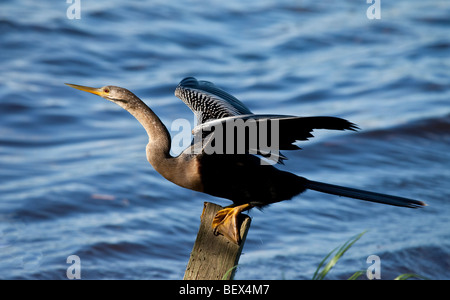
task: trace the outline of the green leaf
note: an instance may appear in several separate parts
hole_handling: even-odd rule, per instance
[[[328,262],[319,273],[320,269],[328,258],[335,252],[337,248],[333,250],[321,261],[312,278],[314,280],[323,280],[325,277],[338,261],[353,244],[357,242],[367,231],[368,230],[364,230],[363,232],[350,239],[346,242],[339,248],[337,252]]]
[[[366,271],[362,270],[355,272],[352,276],[347,279],[350,280],[355,280],[362,276],[363,275],[367,274],[366,273]]]
[[[406,274],[402,274],[396,277],[394,280],[406,280],[410,278],[417,278],[427,280],[429,279],[425,277],[414,273],[404,273]]]
[[[221,280],[226,280],[230,279],[229,277],[231,276],[230,273],[239,266],[237,265],[234,266],[227,270],[225,274],[223,275]]]

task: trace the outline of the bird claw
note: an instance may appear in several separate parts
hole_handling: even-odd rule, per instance
[[[240,229],[240,225],[238,219],[241,212],[245,210],[250,208],[250,204],[245,204],[235,207],[228,207],[221,210],[217,212],[213,220],[212,225],[214,234],[217,235],[221,234],[234,243],[238,245],[241,243]]]

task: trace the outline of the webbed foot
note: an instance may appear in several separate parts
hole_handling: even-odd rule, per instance
[[[240,225],[238,221],[238,218],[241,212],[250,209],[252,206],[249,204],[244,204],[239,206],[233,207],[227,207],[217,212],[213,220],[212,225],[215,235],[221,234],[233,242],[239,245],[241,241],[240,232]]]

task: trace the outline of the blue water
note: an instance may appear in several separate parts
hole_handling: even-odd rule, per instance
[[[351,237],[367,229],[367,233],[346,254],[327,278],[344,279],[370,266],[366,261],[369,254],[381,257],[381,279],[392,279],[403,273],[415,273],[434,279],[450,279],[450,5],[448,1],[381,1],[381,20],[369,20],[366,15],[367,1],[211,1],[207,4],[202,1],[81,1],[81,19],[68,19],[66,1],[3,0],[0,9],[0,279],[65,279],[69,255],[79,255],[82,279],[182,279],[197,231],[204,200],[227,206],[231,202],[180,188],[162,178],[145,160],[147,136],[137,121],[119,107],[98,97],[69,88],[64,82],[95,86],[116,85],[128,88],[146,101],[169,127],[173,120],[182,118],[195,122],[192,113],[173,93],[178,82],[186,76],[212,81],[245,102],[253,112],[305,115],[327,115],[343,117],[359,125],[361,132],[317,132],[316,138],[299,144],[304,150],[286,153],[289,159],[282,168],[311,179],[419,199],[427,202],[429,206],[419,210],[393,207],[310,192],[260,211],[250,211],[253,220],[235,279],[309,279],[324,256]]]

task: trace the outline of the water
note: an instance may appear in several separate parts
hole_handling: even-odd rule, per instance
[[[70,89],[64,82],[95,86],[111,84],[128,88],[146,101],[168,126],[178,117],[194,121],[191,111],[172,94],[178,82],[187,75],[212,81],[242,100],[255,112],[306,115],[330,115],[346,118],[363,128],[359,133],[317,133],[315,139],[301,143],[302,151],[287,153],[289,159],[283,169],[316,180],[379,191],[426,201],[430,206],[420,210],[391,207],[309,192],[292,200],[273,205],[263,211],[251,211],[253,221],[235,279],[309,279],[326,253],[359,232],[369,230],[348,252],[328,277],[343,279],[370,266],[365,261],[370,254],[380,256],[382,279],[392,279],[402,273],[416,273],[434,279],[450,279],[450,194],[449,190],[450,136],[450,4],[446,1],[381,1],[381,20],[368,20],[366,1],[253,1],[213,1],[206,5],[201,1],[81,1],[81,19],[67,19],[67,1],[41,1],[11,0],[2,2],[0,10],[0,220],[0,279],[66,279],[67,256],[79,255],[83,279],[181,279],[197,232],[204,200],[227,206],[230,202],[180,188],[163,179],[147,162],[145,156],[146,134],[137,121],[119,107],[98,97]]]

